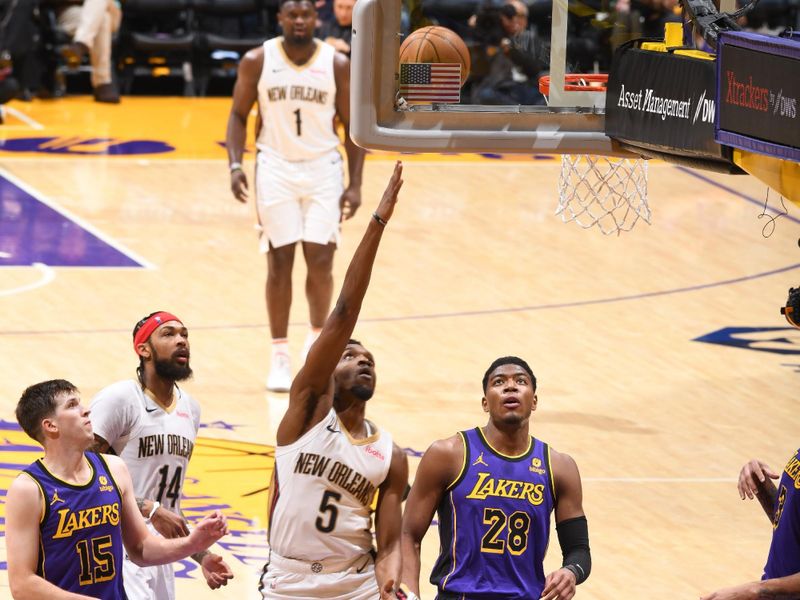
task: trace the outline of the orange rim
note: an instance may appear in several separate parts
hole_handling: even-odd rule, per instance
[[[608,78],[608,74],[565,74],[564,91],[595,91],[597,92],[606,91]],[[539,80],[539,90],[543,95],[548,96],[550,89],[550,75],[542,76]]]

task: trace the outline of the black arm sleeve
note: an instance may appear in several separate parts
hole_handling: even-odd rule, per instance
[[[556,525],[557,534],[562,551],[563,561],[562,566],[571,570],[576,576],[576,583],[580,584],[588,578],[591,570],[591,559],[588,534],[588,525],[585,516],[562,521]]]

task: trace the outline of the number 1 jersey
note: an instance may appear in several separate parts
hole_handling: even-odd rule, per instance
[[[100,391],[92,400],[90,418],[95,432],[109,443],[117,455],[124,460],[132,478],[135,497],[157,500],[168,510],[180,515],[180,502],[185,475],[194,446],[200,421],[200,407],[196,400],[175,385],[173,404],[166,410],[156,402],[148,390],[143,389],[139,382],[134,380],[124,380],[111,385]]]
[[[373,501],[379,487],[387,477],[391,463],[393,444],[390,433],[373,425],[371,435],[361,441],[352,438],[332,408],[326,417],[291,445],[276,447],[274,472],[269,501],[269,542],[271,550],[282,557],[307,561],[321,561],[332,559],[339,561],[354,560],[372,549],[371,521]]]
[[[264,42],[264,62],[257,86],[259,107],[262,124],[256,140],[258,151],[272,153],[287,161],[307,161],[322,157],[336,150],[340,142],[334,127],[334,119],[336,112],[336,87],[334,64],[335,48],[320,40],[315,40],[316,50],[310,59],[303,65],[297,65],[288,58],[283,48],[283,36]]]

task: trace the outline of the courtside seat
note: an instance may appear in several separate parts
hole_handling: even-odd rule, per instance
[[[194,0],[195,21],[197,30],[197,43],[195,55],[195,72],[196,90],[198,95],[205,95],[209,79],[216,76],[235,80],[238,62],[247,51],[260,45],[275,33],[267,9],[262,0]]]
[[[171,76],[183,78],[184,95],[194,95],[192,63],[197,36],[194,30],[192,4],[191,0],[126,0],[123,4],[123,19],[119,39],[119,57],[121,68],[120,80],[123,93],[130,94],[135,77],[158,77]]]
[[[62,55],[62,49],[72,43],[72,36],[65,31],[58,23],[57,15],[60,8],[67,5],[77,3],[72,1],[49,0],[39,4],[38,13],[38,20],[41,37],[41,61],[44,77],[43,82],[45,90],[54,97],[60,97],[66,94],[67,77],[82,74],[86,77],[91,71],[88,55],[79,66],[71,66],[64,59]]]

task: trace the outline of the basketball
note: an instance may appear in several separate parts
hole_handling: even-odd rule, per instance
[[[412,32],[403,42],[400,48],[400,63],[459,63],[461,67],[461,81],[463,85],[470,73],[470,55],[466,45],[459,35],[447,28],[439,26],[428,26]]]

